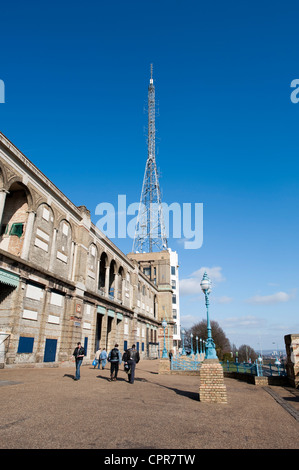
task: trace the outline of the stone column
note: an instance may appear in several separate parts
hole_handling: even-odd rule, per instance
[[[101,334],[100,342],[100,346],[102,349],[105,348],[107,349],[107,333],[108,323],[108,319],[107,308],[106,311],[104,315],[102,315]]]
[[[118,287],[119,289],[119,279],[120,277],[118,273],[115,274],[114,283],[114,300],[119,300]]]
[[[126,290],[127,282],[125,277],[124,277],[122,278],[121,279],[121,300],[123,305],[125,305],[126,294]]]
[[[35,362],[39,363],[43,363],[46,334],[45,335],[50,305],[50,300],[51,290],[49,287],[45,287],[42,303],[42,308],[39,314],[39,334],[35,341],[37,344],[36,349]]]
[[[200,377],[199,398],[201,402],[227,403],[227,394],[226,387],[224,384],[224,378],[223,369],[218,359],[205,359],[202,364],[200,368]]]
[[[1,229],[2,220],[5,204],[6,199],[6,195],[10,193],[4,189],[1,189],[0,192],[0,227]]]
[[[25,234],[23,244],[21,257],[26,260],[28,259],[33,229],[34,222],[36,213],[34,211],[30,211],[28,215],[27,221],[26,223]]]
[[[108,297],[109,293],[109,287],[110,271],[110,265],[108,265],[107,267],[106,265],[105,274],[105,296]]]
[[[75,243],[73,240],[71,243],[71,250],[69,260],[69,271],[68,278],[71,279],[72,279],[72,275],[73,269],[74,257]]]
[[[51,249],[49,267],[49,271],[53,271],[54,263],[56,259],[56,241],[58,230],[59,229],[54,228],[53,231]]]

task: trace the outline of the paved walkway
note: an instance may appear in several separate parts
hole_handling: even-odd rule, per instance
[[[140,361],[137,366],[135,383],[130,385],[121,365],[118,382],[109,382],[109,369],[102,371],[87,365],[81,367],[81,381],[73,381],[74,367],[0,369],[0,391],[1,403],[0,424],[0,449],[299,449],[299,398],[294,390],[277,387],[263,388],[225,377],[228,399],[228,404],[213,404],[201,403],[198,398],[199,376],[158,375],[158,361]]]

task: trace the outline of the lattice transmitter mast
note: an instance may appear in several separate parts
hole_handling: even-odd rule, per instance
[[[148,156],[145,171],[141,195],[133,247],[133,252],[145,252],[162,251],[167,249],[167,241],[164,223],[160,190],[156,165],[155,150],[155,88],[153,82],[153,66],[151,63],[151,76],[148,91]]]

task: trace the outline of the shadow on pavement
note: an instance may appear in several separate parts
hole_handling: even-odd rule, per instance
[[[75,379],[75,375],[71,374],[64,374],[63,378],[64,377],[67,377],[73,379],[74,380]]]
[[[197,401],[199,401],[199,393],[197,392],[192,392],[175,388],[171,387],[166,387],[168,386],[162,385],[157,383],[156,385],[173,391],[178,395]]]

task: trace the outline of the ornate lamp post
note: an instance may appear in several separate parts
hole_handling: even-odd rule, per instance
[[[182,334],[182,351],[181,355],[186,355],[186,353],[185,349],[184,344],[185,330],[183,329],[181,330]]]
[[[201,282],[201,287],[205,297],[205,301],[207,312],[207,339],[205,343],[205,356],[200,369],[200,384],[199,391],[200,401],[210,402],[227,403],[227,396],[226,387],[224,383],[224,378],[222,365],[220,363],[216,353],[215,343],[212,338],[211,327],[209,315],[209,294],[211,291],[211,282],[207,275],[206,271]]]
[[[192,333],[190,334],[191,340],[191,355],[195,354],[194,353],[193,346],[193,334]]]
[[[260,355],[257,360],[256,362],[257,366],[257,375],[259,376],[263,376],[262,364],[263,360],[261,355]]]
[[[275,364],[277,368],[278,374],[280,377],[280,369],[281,363],[278,357],[276,357],[276,359],[274,363]]]
[[[200,355],[199,354],[198,347],[198,336],[196,336],[196,356]]]
[[[211,328],[209,316],[209,295],[211,291],[211,282],[207,275],[207,273],[205,272],[200,285],[203,292],[205,296],[205,302],[207,313],[207,333],[208,335],[206,343],[206,348],[205,359],[217,359],[216,349],[215,348],[215,344],[212,338]]]
[[[167,326],[167,321],[166,323],[165,318],[162,322],[162,326],[164,330],[164,345],[162,354],[162,358],[165,358],[169,357],[167,355],[166,343],[165,334],[165,330]]]

